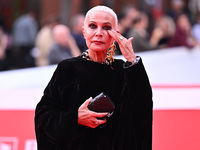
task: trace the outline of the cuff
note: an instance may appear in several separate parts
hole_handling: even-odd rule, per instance
[[[137,57],[136,57],[135,61],[133,63],[128,61],[125,62],[124,67],[124,68],[128,68],[135,65],[139,62],[140,58],[139,56]]]

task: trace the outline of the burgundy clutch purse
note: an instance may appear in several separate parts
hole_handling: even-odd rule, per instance
[[[111,114],[113,113],[115,109],[115,105],[112,101],[108,95],[103,92],[101,93],[94,98],[92,100],[88,105],[88,109],[92,110],[90,111],[101,112],[109,112]]]

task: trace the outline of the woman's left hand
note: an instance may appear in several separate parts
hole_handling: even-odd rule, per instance
[[[98,126],[102,124],[105,124],[107,120],[105,119],[101,120],[103,119],[99,119],[97,118],[102,118],[109,115],[109,113],[97,113],[93,111],[90,111],[88,108],[88,106],[89,102],[93,99],[91,98],[88,99],[79,107],[78,112],[78,124],[92,128],[96,128]]]
[[[132,37],[128,39],[127,39],[121,35],[121,34],[114,30],[109,30],[108,32],[111,37],[113,37],[114,40],[117,41],[117,42],[119,45],[121,51],[123,55],[126,60],[133,63],[135,61],[136,57],[133,49],[132,44],[133,37]]]

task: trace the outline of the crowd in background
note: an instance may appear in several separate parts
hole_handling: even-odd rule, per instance
[[[85,16],[82,14],[77,14],[71,18],[67,26],[61,23],[58,17],[50,17],[46,23],[39,28],[37,19],[36,19],[34,10],[30,10],[25,14],[16,19],[13,25],[12,34],[9,35],[4,32],[3,21],[0,20],[0,71],[39,66],[45,66],[58,63],[64,59],[77,56],[87,49],[84,37],[82,33],[82,28]],[[128,6],[123,8],[118,15],[119,23],[118,29],[123,36],[127,38],[134,37],[133,46],[135,52],[140,52],[180,46],[184,46],[190,49],[199,45],[200,43],[200,16],[196,16],[195,22],[191,22],[191,14],[185,11],[183,1],[178,0],[174,0],[171,8],[162,14],[162,16],[155,20],[150,17],[148,13],[137,9],[133,6]],[[116,55],[120,55],[121,53],[116,42]]]

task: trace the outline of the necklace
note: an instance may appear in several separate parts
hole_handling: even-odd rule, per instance
[[[111,58],[109,54],[108,52],[105,60],[106,61],[101,64],[104,64],[111,65],[112,62],[114,62],[114,58]],[[87,60],[91,61],[89,55],[88,50],[87,50],[81,54],[81,57]]]
[[[108,51],[107,55],[105,59],[105,62],[101,63],[104,64],[110,65],[113,63],[111,62],[115,62],[114,61],[113,55],[115,55],[114,51],[116,48],[115,44],[113,43]],[[81,56],[83,59],[90,60],[89,55],[89,50],[87,50],[81,54]]]

